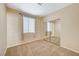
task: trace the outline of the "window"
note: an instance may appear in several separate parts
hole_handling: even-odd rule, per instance
[[[51,24],[50,22],[47,22],[47,32],[50,32],[51,30],[51,26],[50,28]]]
[[[35,32],[35,18],[34,18],[23,16],[23,32],[26,33],[30,32],[33,33]]]

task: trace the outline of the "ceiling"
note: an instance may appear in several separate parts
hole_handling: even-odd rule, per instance
[[[42,4],[36,3],[9,3],[6,5],[10,8],[16,9],[20,11],[25,12],[25,13],[37,16],[45,16],[56,11],[69,5],[71,4],[67,3],[40,3]]]

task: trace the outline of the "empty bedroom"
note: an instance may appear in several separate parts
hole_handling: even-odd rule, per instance
[[[77,3],[5,3],[1,4],[0,2],[0,28],[1,26],[0,33],[0,55],[7,56],[79,56],[79,4]]]

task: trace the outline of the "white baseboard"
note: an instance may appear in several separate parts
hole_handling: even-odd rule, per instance
[[[72,49],[64,46],[59,46],[65,48],[74,52],[79,53],[79,51],[77,50]]]
[[[41,40],[43,39],[35,39],[37,40],[33,40],[26,42],[28,41],[25,41],[19,42],[13,45],[9,46],[6,47],[9,48],[20,45],[30,43],[34,41]]]

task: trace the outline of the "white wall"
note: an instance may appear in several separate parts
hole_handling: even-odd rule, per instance
[[[7,9],[7,47],[11,47],[16,45],[20,43],[23,39],[22,38],[22,18],[21,14],[18,14],[20,13],[15,10],[11,9]]]
[[[49,15],[52,16],[51,19],[61,19],[61,29],[60,34],[61,38],[60,42],[61,41],[60,43],[61,47],[62,47],[75,51],[79,53],[79,4],[73,4],[69,6],[62,9],[51,14]],[[48,17],[48,16],[47,15],[47,17]]]
[[[7,28],[6,19],[7,21],[6,16],[6,9],[5,5],[0,3],[0,55],[4,55],[6,51],[6,46],[7,38],[6,33],[7,35],[6,31],[7,33],[6,29],[7,30],[6,26]]]

